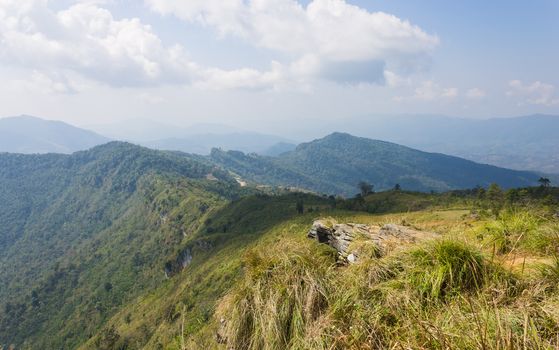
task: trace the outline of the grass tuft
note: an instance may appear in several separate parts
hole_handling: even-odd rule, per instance
[[[325,249],[318,255],[307,247],[294,244],[278,246],[265,250],[250,250],[245,257],[245,275],[239,286],[228,300],[230,304],[226,331],[228,346],[235,349],[300,349],[313,321],[317,319],[327,307],[328,279],[335,262],[334,256],[331,251]]]
[[[443,299],[461,292],[478,290],[484,283],[488,269],[483,256],[478,252],[465,244],[455,241],[439,241],[416,249],[408,253],[407,265],[409,270],[407,273],[410,285],[418,292],[421,297],[429,301]]]

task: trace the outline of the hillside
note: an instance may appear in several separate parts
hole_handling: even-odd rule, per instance
[[[80,349],[170,349],[374,349],[411,348],[440,349],[451,343],[458,348],[478,349],[499,342],[510,348],[554,348],[559,330],[559,315],[554,311],[557,307],[557,278],[552,252],[557,246],[553,233],[559,222],[551,215],[559,202],[559,192],[555,189],[548,192],[554,199],[552,208],[527,202],[547,194],[537,189],[526,189],[516,202],[509,202],[498,220],[482,212],[491,202],[475,194],[455,193],[451,197],[393,192],[368,196],[365,200],[371,202],[391,197],[395,206],[386,208],[391,214],[369,214],[334,209],[331,201],[307,195],[293,194],[285,196],[251,196],[232,202],[216,212],[196,234],[197,240],[218,242],[213,248],[200,255],[181,273],[164,283],[155,292],[132,300]],[[358,256],[356,263],[340,264],[336,250],[307,237],[315,219],[321,219],[327,229],[338,223],[360,223],[378,235],[379,229],[396,227],[403,232],[417,232],[418,237],[431,237],[431,241],[409,241],[380,251],[363,235],[355,235],[347,250]],[[417,212],[400,211],[399,205],[419,200],[428,204]],[[295,211],[295,202],[303,202],[306,209],[303,215]],[[493,245],[505,231],[510,237]]]
[[[95,146],[107,143],[109,139],[93,132],[75,127],[62,122],[45,120],[39,118],[27,116],[0,118],[0,152],[21,153],[29,154],[36,153],[72,153],[76,151],[85,150]]]
[[[359,117],[349,117],[342,120],[307,123],[303,120],[295,125],[275,125],[276,132],[282,132],[297,140],[308,140],[309,136],[318,137],[336,131],[346,132],[357,136],[388,141],[424,151],[448,154],[481,163],[519,170],[531,170],[559,174],[559,139],[556,135],[559,128],[559,116],[538,114],[514,117],[479,119],[471,118],[458,118],[436,115],[407,114],[409,115],[374,115]]]
[[[210,156],[211,160],[227,169],[231,170],[247,180],[257,183],[279,186],[286,186],[310,189],[319,193],[353,195],[357,192],[357,184],[361,181],[367,181],[380,190],[389,189],[399,183],[404,189],[423,191],[442,191],[480,186],[485,187],[494,182],[506,188],[535,185],[539,175],[529,172],[515,171],[476,163],[459,158],[440,154],[423,152],[391,143],[355,137],[348,134],[334,133],[324,138],[299,145],[294,151],[285,153],[275,157],[267,157],[255,155],[248,155],[238,152],[225,152],[215,149]]]
[[[509,338],[500,339],[491,320],[481,323],[491,329],[485,339],[477,339],[470,333],[451,340],[472,347],[478,342],[500,341],[523,342],[529,349],[535,344],[554,345],[559,317],[524,307],[537,300],[550,310],[556,309],[552,272],[539,272],[538,264],[551,264],[555,243],[559,194],[556,188],[539,187],[484,194],[483,190],[459,191],[441,194],[388,191],[350,200],[300,193],[267,195],[250,188],[240,188],[235,180],[200,156],[155,151],[125,143],[114,142],[72,155],[0,155],[0,285],[0,345],[16,344],[16,349],[187,349],[264,348],[283,349],[350,348],[354,345],[374,344],[373,348],[393,348],[396,342],[415,348],[438,348],[446,338],[433,338],[421,331],[422,322],[431,321],[435,331],[448,335],[480,315],[469,311],[465,296],[481,311],[511,315],[499,321]],[[367,224],[372,233],[387,223],[438,235],[457,243],[437,245],[406,245],[406,249],[381,256],[371,244],[358,238],[351,246],[360,263],[349,266],[341,264],[334,249],[306,237],[316,218],[329,222]],[[445,252],[465,254],[483,267],[482,274],[471,278],[484,284],[476,287],[468,277],[434,286],[413,283],[437,275],[443,261],[423,259],[440,247]],[[517,260],[509,252],[513,251],[528,259],[521,267],[505,270]],[[453,320],[443,310],[461,310]],[[542,276],[542,284],[532,283],[532,276]],[[498,219],[492,216],[496,208],[502,212]],[[499,298],[510,290],[507,302]],[[488,306],[499,302],[497,312]],[[379,336],[371,340],[366,335],[375,333]],[[500,258],[490,260],[491,251]],[[413,333],[402,332],[412,327]]]
[[[237,184],[226,175],[214,170],[211,166],[177,155],[150,150],[124,143],[115,142],[71,155],[34,155],[0,154],[0,290],[0,344],[16,344],[20,348],[74,348],[83,342],[126,302],[160,285],[169,276],[179,270],[186,260],[176,255],[189,238],[212,212],[240,194]]]
[[[395,118],[388,118],[381,123],[374,123],[375,127],[365,132],[360,131],[359,135],[387,140],[422,150],[453,155],[478,162],[490,164],[502,167],[523,170],[533,170],[552,173],[559,173],[559,138],[555,135],[559,129],[559,116],[545,115],[531,115],[514,118],[472,119],[462,119],[442,117],[427,117],[415,116]]]

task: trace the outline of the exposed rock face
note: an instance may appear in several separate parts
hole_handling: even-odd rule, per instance
[[[210,251],[213,247],[212,243],[208,241],[204,241],[200,240],[195,242],[182,250],[177,254],[176,259],[166,262],[164,266],[164,271],[166,278],[170,278],[189,266],[193,260],[194,250],[205,251]]]
[[[381,227],[350,223],[340,224],[333,222],[333,220],[316,220],[308,233],[308,237],[316,240],[320,243],[327,244],[337,250],[338,254],[338,262],[344,264],[357,262],[359,256],[359,252],[351,247],[353,242],[360,241],[374,244],[380,256],[388,250],[393,249],[400,245],[414,243],[420,240],[431,239],[435,238],[439,235],[433,233],[415,230],[408,227],[394,224],[387,224]]]

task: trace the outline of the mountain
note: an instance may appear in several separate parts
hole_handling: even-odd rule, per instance
[[[517,117],[480,119],[466,118],[458,118],[436,115],[379,115],[343,118],[343,121],[323,121],[319,123],[275,126],[276,133],[289,133],[293,139],[304,139],[309,136],[316,137],[335,131],[345,132],[358,136],[388,141],[425,151],[452,155],[483,163],[519,170],[531,170],[550,173],[559,173],[559,116],[537,114]]]
[[[108,142],[108,138],[87,130],[81,129],[59,121],[51,121],[29,116],[21,116],[19,117],[10,117],[0,119],[0,152],[24,153],[28,154],[33,153],[71,153],[76,151],[83,150]]]
[[[273,147],[279,144],[284,145],[288,145],[288,140],[277,136],[248,132],[240,132],[236,133],[218,134],[213,133],[201,134],[191,134],[185,137],[164,139],[141,143],[147,147],[164,150],[172,150],[205,155],[210,154],[212,148],[220,148],[226,150],[235,150],[250,153],[266,153]]]
[[[18,348],[48,349],[75,348],[97,332],[104,322],[134,297],[154,289],[166,280],[165,274],[170,274],[187,261],[185,257],[177,256],[209,215],[229,201],[238,197],[241,192],[235,181],[212,166],[177,154],[155,151],[125,143],[114,142],[68,155],[51,154],[43,155],[0,154],[0,310],[0,344],[16,344]]]
[[[272,147],[279,144],[288,144],[292,141],[282,137],[243,130],[241,128],[220,124],[204,123],[185,126],[179,125],[173,125],[147,119],[133,119],[105,125],[96,125],[91,128],[114,139],[133,142],[153,149],[179,151],[204,155],[208,155],[212,148],[221,148],[225,150],[237,150],[249,153],[259,153],[264,154]]]
[[[361,181],[371,182],[379,190],[391,188],[399,183],[404,189],[423,191],[441,191],[479,186],[485,187],[494,182],[506,188],[527,186],[536,184],[540,176],[532,172],[510,170],[477,163],[459,158],[435,153],[428,153],[391,143],[356,137],[342,133],[334,133],[324,138],[299,145],[294,151],[285,153],[275,157],[267,157],[255,155],[248,155],[234,151],[226,152],[214,149],[209,158],[226,169],[231,170],[246,180],[262,184],[310,189],[321,193],[351,195],[357,193],[357,184]]]
[[[559,173],[559,138],[557,134],[559,130],[559,116],[543,115],[533,115],[524,117],[487,119],[483,120],[440,117],[406,117],[394,118],[377,123],[366,131],[361,130],[359,135],[383,139],[427,151],[454,155],[476,161],[504,167],[522,170],[532,170],[553,173]]]
[[[504,204],[503,192],[457,191],[440,194],[393,190],[348,200],[305,193],[240,187],[228,171],[220,170],[209,157],[151,150],[123,142],[112,142],[70,155],[52,154],[40,155],[0,154],[0,348],[33,349],[261,349],[269,346],[279,349],[351,348],[363,345],[367,348],[392,349],[403,343],[415,348],[442,348],[451,341],[459,348],[476,348],[478,341],[551,348],[559,331],[559,318],[548,310],[557,310],[557,268],[552,266],[543,273],[542,261],[550,261],[557,250],[556,232],[559,188],[535,187],[507,192],[507,207],[496,220],[490,211]],[[367,172],[399,159],[398,171],[410,171],[401,164],[414,165],[420,175],[431,165],[440,170],[437,164],[448,162],[457,173],[486,167],[451,157],[423,153],[388,143],[335,134],[298,147],[295,151],[273,158],[214,150],[213,154],[240,166],[234,161],[258,161],[260,175],[293,180],[328,186],[347,169]],[[341,246],[312,236],[315,219],[322,218],[321,234],[346,240]],[[523,264],[511,264],[511,251],[525,258]],[[415,244],[408,234],[434,240]],[[322,161],[340,161],[340,166],[319,166]],[[470,324],[478,318],[483,336]],[[376,159],[379,153],[390,159],[386,163]],[[509,316],[483,318],[491,312]],[[469,170],[460,167],[463,163],[473,164]],[[434,333],[424,332],[426,323]],[[349,151],[357,156],[346,160]],[[414,163],[405,157],[418,157]]]
[[[263,152],[261,152],[262,155],[269,156],[277,156],[287,152],[292,151],[296,149],[297,145],[291,143],[281,142],[276,144],[275,144],[270,147]]]

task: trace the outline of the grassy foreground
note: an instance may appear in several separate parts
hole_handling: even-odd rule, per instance
[[[296,197],[263,197],[241,199],[226,208],[198,235],[199,239],[213,239],[215,249],[194,256],[192,265],[167,282],[151,295],[134,302],[111,320],[105,329],[82,348],[112,349],[431,349],[555,349],[559,344],[559,261],[556,256],[559,248],[559,222],[549,207],[526,205],[505,207],[496,217],[465,202],[425,208],[420,211],[379,215],[334,210],[328,200],[306,197],[306,214],[297,214],[295,208]],[[378,225],[394,223],[440,234],[440,239],[397,247],[380,256],[375,248],[364,240],[351,243],[360,251],[358,264],[337,266],[333,249],[305,238],[313,219],[329,217],[338,221]]]

